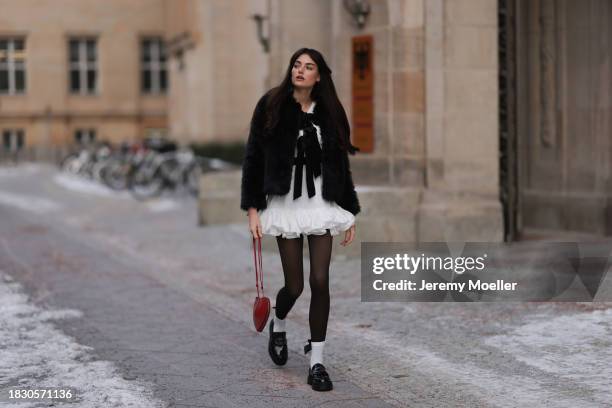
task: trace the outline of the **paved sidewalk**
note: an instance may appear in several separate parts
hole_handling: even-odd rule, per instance
[[[27,285],[36,298],[51,304],[83,310],[84,318],[63,327],[80,341],[94,347],[102,358],[120,362],[129,378],[148,379],[162,399],[200,406],[226,406],[262,403],[283,406],[375,406],[446,407],[605,407],[611,401],[612,315],[609,303],[498,303],[492,304],[360,303],[360,262],[335,260],[331,266],[332,305],[324,360],[337,386],[333,393],[315,394],[304,384],[307,361],[300,351],[308,336],[308,286],[288,317],[288,339],[292,353],[287,368],[277,369],[266,355],[267,335],[253,332],[250,311],[255,292],[250,239],[245,224],[197,228],[195,202],[183,198],[165,197],[146,205],[124,196],[100,194],[53,181],[57,174],[46,169],[0,179],[0,188],[11,194],[0,207],[0,235],[6,243],[0,249],[0,269],[13,268],[11,274]],[[280,261],[273,252],[264,252],[265,288],[272,300],[283,282]],[[19,197],[36,197],[42,201],[40,212],[16,207]],[[308,271],[307,248],[305,244],[305,275]]]
[[[31,303],[23,291],[23,287],[9,276],[0,271],[0,343],[2,351],[0,358],[0,407],[12,406],[23,408],[45,406],[58,406],[62,402],[69,402],[71,406],[114,406],[164,407],[163,402],[152,397],[151,388],[141,382],[125,379],[112,362],[96,359],[91,348],[80,344],[57,328],[57,322],[66,322],[84,317],[80,311],[71,309],[62,309],[42,308]],[[11,396],[22,394],[27,390],[40,390],[51,387],[57,390],[52,396],[68,399],[60,400],[50,398],[26,401]]]
[[[36,301],[82,311],[83,318],[57,322],[58,326],[82,344],[92,347],[95,358],[116,362],[121,366],[124,379],[146,381],[152,384],[156,396],[177,406],[230,407],[257,406],[301,407],[343,401],[330,406],[380,407],[388,405],[349,382],[341,373],[334,373],[336,389],[333,393],[315,393],[305,383],[307,361],[294,353],[285,369],[274,367],[266,353],[267,336],[257,334],[248,326],[216,311],[206,303],[197,301],[149,275],[147,268],[155,267],[153,263],[143,263],[83,244],[83,239],[30,222],[1,208],[2,229],[0,267],[24,283]]]

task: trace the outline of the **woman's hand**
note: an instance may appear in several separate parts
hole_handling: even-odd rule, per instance
[[[262,238],[263,236],[262,229],[258,213],[256,208],[249,208],[248,212],[249,222],[249,229],[251,233],[253,238]]]
[[[349,229],[345,231],[345,237],[344,239],[341,243],[342,246],[346,246],[350,244],[353,240],[355,236],[355,225],[353,224]]]

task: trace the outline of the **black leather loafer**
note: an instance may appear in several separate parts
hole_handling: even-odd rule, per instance
[[[325,368],[321,363],[316,363],[309,371],[307,383],[312,386],[312,389],[316,391],[329,391],[333,389],[333,385],[331,380]]]
[[[285,332],[273,332],[274,320],[272,319],[270,323],[269,330],[270,331],[268,348],[269,354],[272,360],[275,364],[280,366],[285,365],[288,359],[288,350]],[[275,347],[282,347],[278,354]]]

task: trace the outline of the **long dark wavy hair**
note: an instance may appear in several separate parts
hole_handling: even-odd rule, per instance
[[[336,134],[339,139],[339,146],[353,155],[359,149],[352,145],[350,141],[350,127],[346,113],[339,99],[331,76],[332,72],[321,53],[315,49],[309,48],[300,48],[292,55],[283,80],[278,86],[270,90],[270,94],[267,100],[266,110],[267,114],[265,126],[265,130],[273,130],[278,124],[282,105],[287,99],[293,95],[292,73],[292,69],[296,60],[303,54],[309,55],[316,64],[319,70],[320,80],[314,84],[310,97],[313,100],[328,113],[329,117],[324,120],[328,120],[329,129]]]

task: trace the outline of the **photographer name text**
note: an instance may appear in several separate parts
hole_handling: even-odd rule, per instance
[[[418,282],[404,279],[396,282],[385,282],[382,280],[373,280],[373,289],[379,291],[449,291],[464,292],[466,289],[466,282],[431,282],[424,280]],[[483,282],[480,280],[473,281],[468,279],[467,286],[467,291],[512,291],[516,290],[517,282],[507,282],[500,279],[493,282]]]

